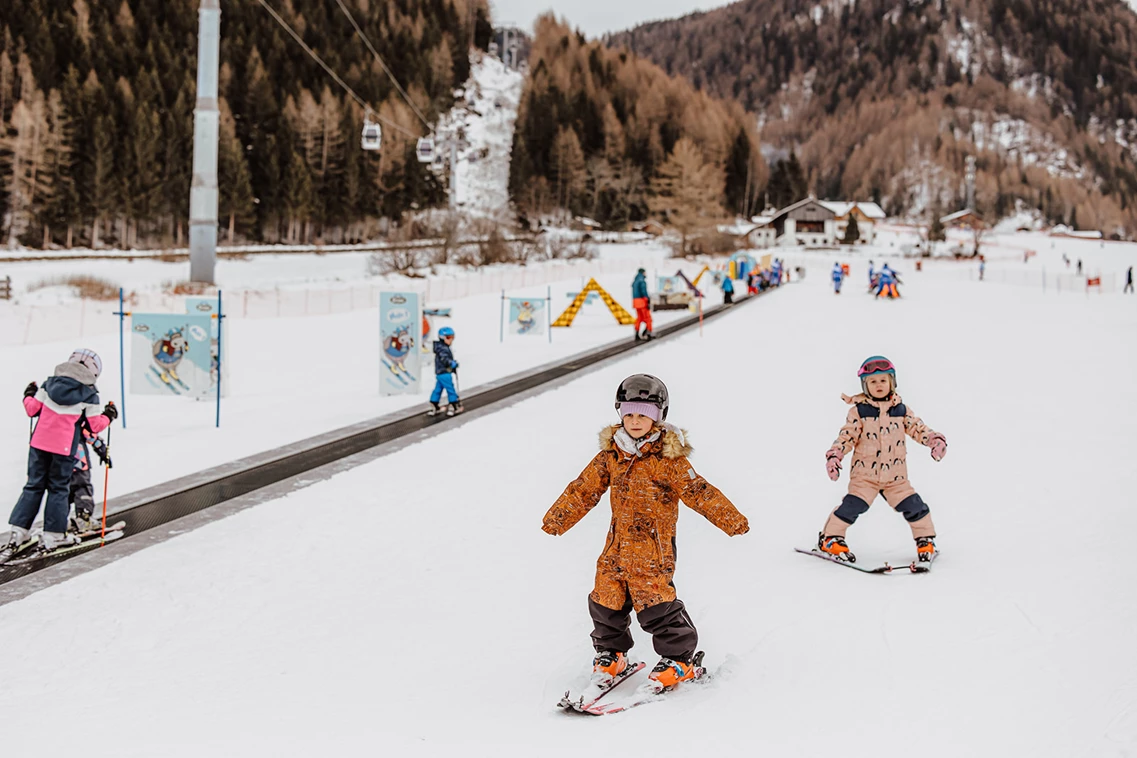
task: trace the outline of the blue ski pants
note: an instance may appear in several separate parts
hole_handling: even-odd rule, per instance
[[[438,404],[445,388],[449,403],[455,403],[459,402],[458,392],[454,384],[452,373],[436,374],[436,384],[430,398],[431,404]]]
[[[28,472],[27,482],[9,520],[10,525],[30,529],[39,511],[43,495],[47,491],[47,501],[45,509],[44,531],[62,533],[67,531],[70,483],[74,460],[71,456],[55,454],[29,447]]]

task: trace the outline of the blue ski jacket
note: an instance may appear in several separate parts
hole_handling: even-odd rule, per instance
[[[452,373],[458,367],[458,363],[454,358],[451,348],[444,342],[440,340],[433,341],[433,349],[435,357],[435,371],[436,375]]]
[[[649,294],[648,287],[645,275],[641,274],[637,274],[632,284],[632,299],[643,298],[649,298]]]

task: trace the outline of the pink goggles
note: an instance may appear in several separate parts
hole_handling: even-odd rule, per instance
[[[881,359],[867,362],[858,370],[858,377],[862,377],[871,374],[891,371],[895,371],[893,364],[888,359]]]

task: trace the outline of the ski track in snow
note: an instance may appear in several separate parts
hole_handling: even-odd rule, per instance
[[[1137,657],[1130,654],[1137,604],[1130,589],[1137,575],[1122,543],[1137,525],[1134,466],[1137,298],[1046,294],[1032,289],[960,280],[955,264],[929,263],[921,274],[901,260],[904,300],[876,302],[860,292],[869,251],[857,251],[844,295],[831,294],[824,255],[807,256],[808,278],[707,324],[704,330],[628,357],[584,377],[304,490],[198,529],[0,609],[4,678],[0,702],[10,752],[51,744],[91,756],[310,755],[336,750],[395,756],[570,756],[646,751],[654,755],[799,756],[836,749],[844,756],[1123,756],[1137,752]],[[596,430],[613,420],[612,394],[620,378],[641,370],[663,376],[672,394],[671,419],[694,435],[693,465],[749,515],[751,533],[731,539],[685,508],[680,516],[677,588],[698,627],[713,678],[703,686],[611,718],[570,718],[553,707],[568,685],[584,680],[591,656],[586,598],[608,527],[607,498],[567,535],[555,539],[540,532],[541,515],[595,453]],[[822,458],[848,410],[838,395],[857,391],[856,365],[875,352],[894,360],[905,403],[949,440],[948,456],[937,465],[917,443],[908,449],[911,480],[932,508],[943,554],[929,575],[864,576],[797,555],[790,548],[809,545],[847,484],[825,478]],[[914,549],[906,523],[879,500],[849,533],[850,545],[865,562],[910,560]],[[131,727],[107,740],[59,724],[60,709],[82,714],[81,723],[113,723],[129,712]],[[636,657],[654,663],[650,642],[634,624]],[[94,655],[106,665],[71,665]]]

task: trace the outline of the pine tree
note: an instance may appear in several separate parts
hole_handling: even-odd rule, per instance
[[[91,169],[89,189],[89,196],[92,228],[90,244],[97,249],[100,245],[100,234],[102,225],[111,215],[112,210],[116,207],[119,195],[116,168],[114,135],[116,131],[116,126],[112,115],[105,115],[96,117],[90,145],[90,159]]]
[[[285,173],[283,199],[288,227],[286,238],[291,242],[308,241],[301,238],[301,231],[302,226],[306,229],[312,213],[313,195],[313,184],[307,163],[297,152],[293,151]]]
[[[239,224],[243,232],[251,227],[255,220],[255,207],[250,175],[244,149],[236,133],[236,123],[227,102],[222,98],[220,102],[220,118],[218,164],[219,208],[219,219],[227,224],[227,241],[232,245]]]
[[[842,243],[850,245],[855,244],[860,238],[858,223],[854,212],[851,209],[848,214],[848,219]]]
[[[684,137],[677,142],[673,152],[657,171],[651,182],[651,194],[648,200],[648,206],[654,214],[661,216],[681,233],[680,254],[687,255],[689,239],[693,233],[714,223],[722,217],[723,177],[721,169],[705,161],[699,149],[691,139]]]
[[[929,242],[946,241],[946,234],[944,226],[941,219],[939,207],[932,209],[932,217],[928,234]]]
[[[554,184],[556,206],[573,214],[577,208],[577,199],[584,186],[585,159],[580,142],[574,129],[563,126],[558,132],[550,152],[551,173]]]

